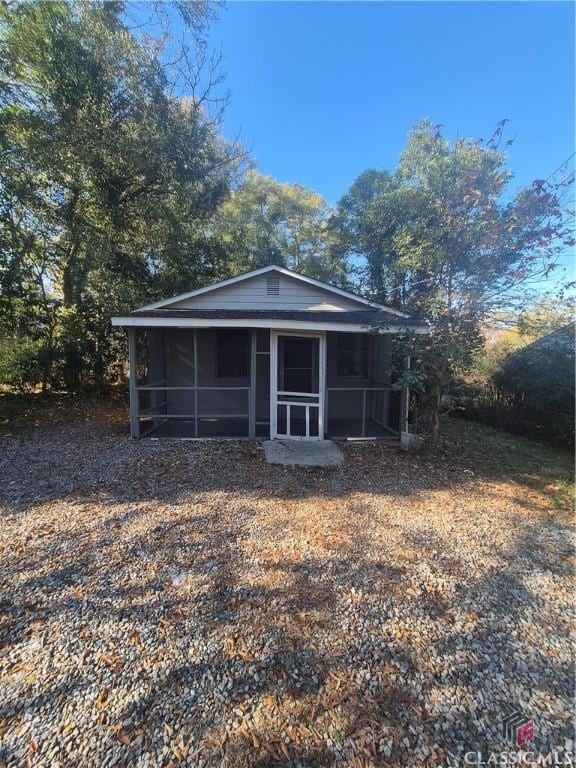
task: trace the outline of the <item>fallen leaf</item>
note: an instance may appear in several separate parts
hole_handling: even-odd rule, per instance
[[[110,688],[104,688],[100,693],[97,700],[96,704],[99,709],[103,709],[107,706],[110,690]]]
[[[121,728],[116,735],[117,740],[125,746],[128,747],[130,746],[130,739],[126,732],[122,729]]]

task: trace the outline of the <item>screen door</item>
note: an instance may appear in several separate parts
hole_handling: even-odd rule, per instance
[[[271,374],[273,393],[271,400],[271,437],[316,440],[323,438],[323,380],[324,336],[316,334],[299,335],[290,333],[275,332],[273,340],[274,353],[271,357]]]

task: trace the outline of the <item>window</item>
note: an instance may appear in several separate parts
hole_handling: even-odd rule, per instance
[[[368,361],[369,337],[365,334],[340,333],[337,338],[337,377],[350,377],[367,378],[368,374]]]
[[[218,378],[248,378],[248,361],[249,335],[247,330],[241,329],[217,329],[217,353],[216,374]]]

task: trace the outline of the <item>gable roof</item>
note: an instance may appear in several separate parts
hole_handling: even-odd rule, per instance
[[[377,303],[348,291],[276,265],[271,265],[250,271],[222,281],[151,304],[140,308],[135,312],[142,312],[167,308],[174,304],[239,283],[251,278],[273,272],[293,278],[326,291],[364,305],[369,309],[378,309],[399,317],[408,318],[409,316],[402,312]]]

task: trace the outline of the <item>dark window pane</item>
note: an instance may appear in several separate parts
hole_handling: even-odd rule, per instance
[[[281,391],[296,392],[312,392],[312,370],[299,369],[289,370],[284,369],[284,389]]]
[[[302,392],[311,392],[318,391],[318,353],[319,347],[317,339],[289,337],[281,337],[279,347],[279,391]]]
[[[368,351],[368,337],[366,334],[346,333],[340,333],[337,338],[338,342],[338,352],[353,351]]]
[[[319,423],[318,419],[319,415],[319,408],[310,408],[310,437],[317,437],[319,434]]]
[[[313,362],[313,355],[314,345],[313,340],[297,338],[284,338],[284,364],[285,368],[312,368]]]
[[[248,378],[248,331],[241,329],[217,330],[217,378]]]
[[[345,352],[338,355],[337,375],[341,377],[367,377],[367,357],[366,353],[358,352]]]
[[[298,436],[302,437],[306,436],[306,409],[301,406],[291,406],[290,419],[290,434],[293,436]]]
[[[363,334],[353,334],[343,333],[338,336],[337,357],[337,375],[340,377],[361,377],[366,378],[368,374],[368,358],[369,340],[367,335]]]

